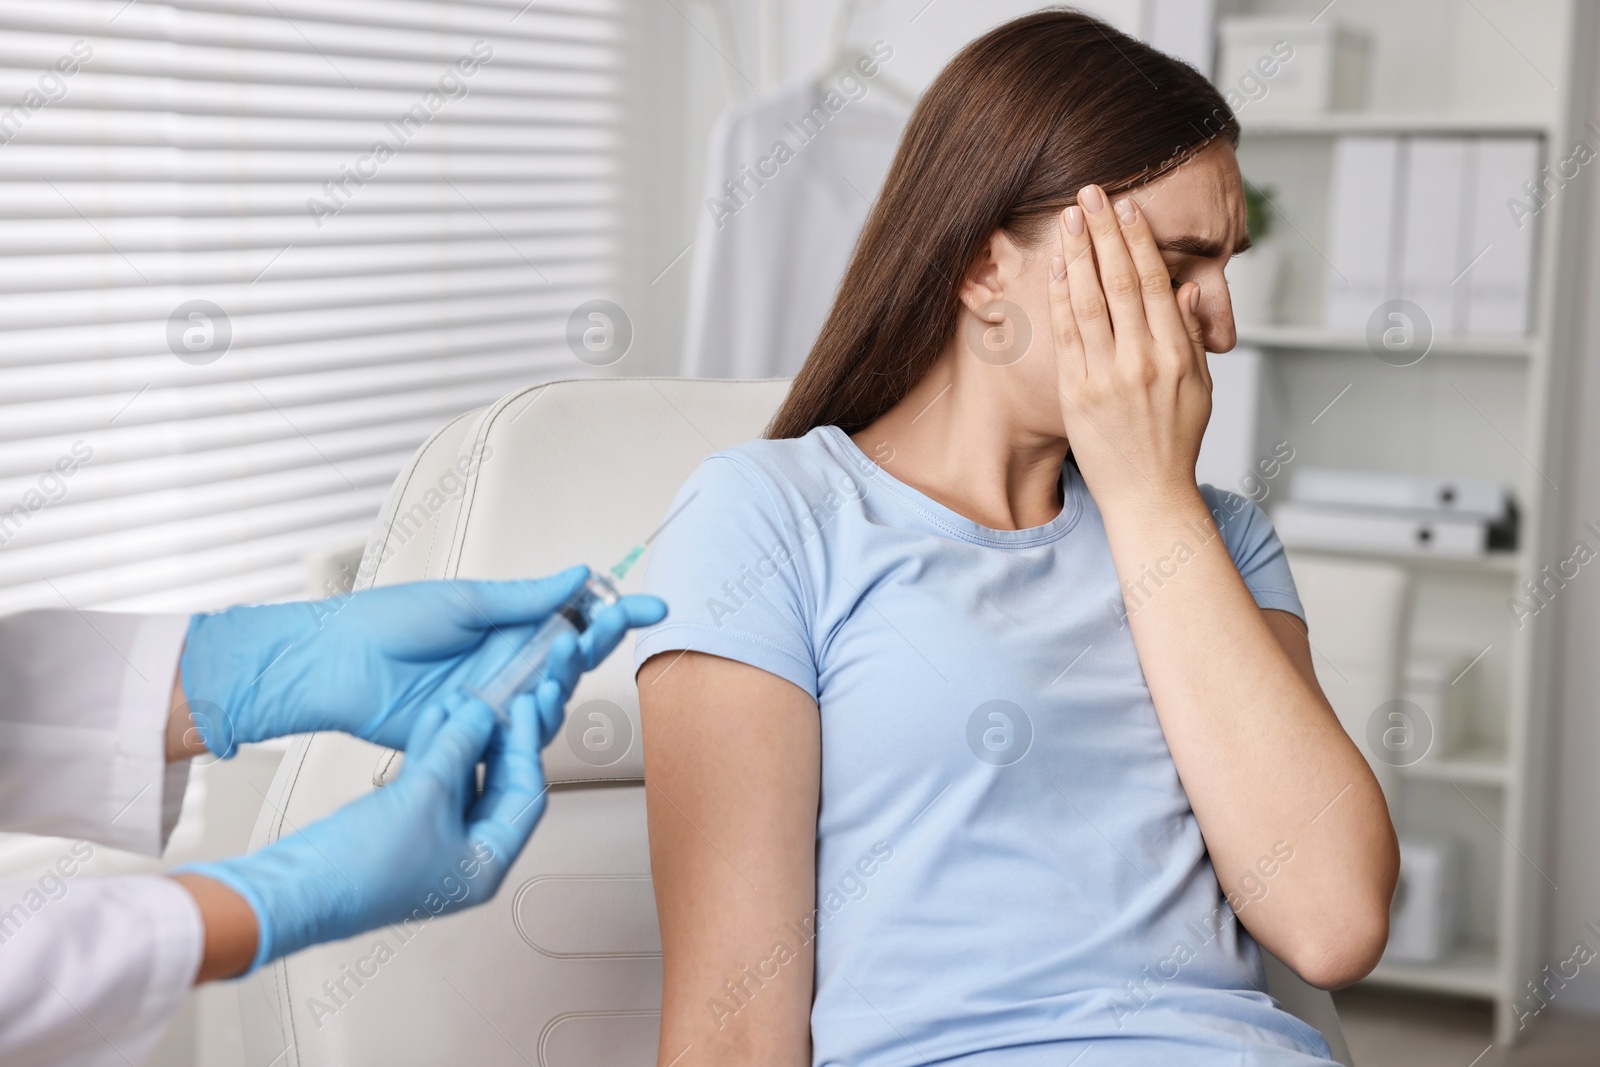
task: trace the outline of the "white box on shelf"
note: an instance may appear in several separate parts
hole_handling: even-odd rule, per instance
[[[1399,297],[1419,305],[1430,319],[1434,337],[1465,333],[1468,293],[1463,274],[1475,250],[1466,250],[1468,187],[1471,180],[1468,139],[1454,137],[1409,138],[1406,146],[1405,191],[1399,218],[1403,221]]]
[[[1215,46],[1215,0],[1146,0],[1144,38],[1152,47],[1187,62],[1201,72],[1209,72],[1212,68]]]
[[[1304,504],[1285,500],[1272,511],[1272,520],[1281,540],[1286,546],[1314,549],[1442,557],[1466,559],[1484,556],[1488,549],[1488,523],[1482,520],[1449,516],[1397,513]]]
[[[1525,184],[1539,179],[1541,140],[1533,137],[1479,138],[1474,144],[1474,181],[1468,208],[1468,258],[1476,257],[1465,279],[1467,295],[1463,332],[1472,335],[1525,335],[1527,328],[1540,200],[1526,193]]]
[[[1430,731],[1430,744],[1418,763],[1436,762],[1462,751],[1470,732],[1470,719],[1477,675],[1467,670],[1474,658],[1473,654],[1453,654],[1415,654],[1405,664],[1402,685],[1402,697],[1418,706],[1426,717]]]
[[[1503,517],[1509,506],[1509,491],[1501,484],[1486,479],[1445,478],[1374,471],[1307,467],[1296,470],[1291,483],[1290,498],[1296,502],[1321,505],[1396,510],[1432,510],[1460,516],[1492,520]]]
[[[1395,137],[1340,137],[1334,144],[1329,210],[1329,258],[1332,269],[1327,272],[1324,311],[1325,324],[1333,330],[1363,332],[1374,311],[1392,296],[1397,287],[1401,203],[1398,194],[1404,175],[1402,140]]]
[[[1365,104],[1369,43],[1366,35],[1330,21],[1315,25],[1305,20],[1233,15],[1220,21],[1220,57],[1215,81],[1226,90],[1252,77],[1262,90],[1259,95],[1247,95],[1245,107],[1251,117],[1314,114],[1335,110],[1357,110]]]
[[[1464,859],[1461,844],[1453,839],[1415,838],[1406,837],[1400,840],[1400,878],[1391,906],[1390,936],[1384,959],[1399,962],[1432,963],[1442,960],[1456,947],[1461,926]]]

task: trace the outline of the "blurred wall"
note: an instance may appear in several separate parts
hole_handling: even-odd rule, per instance
[[[1577,940],[1600,950],[1600,942],[1587,924],[1600,928],[1600,734],[1600,655],[1600,577],[1591,563],[1561,592],[1556,619],[1556,673],[1551,727],[1547,873],[1556,888],[1547,892],[1546,915],[1547,960],[1553,965],[1570,957]],[[1566,503],[1558,527],[1564,534],[1594,544],[1594,536],[1583,528],[1590,521],[1600,528],[1600,425],[1593,416],[1600,408],[1600,241],[1594,221],[1600,218],[1600,183],[1586,173],[1579,188],[1587,204],[1585,265],[1586,321],[1580,324],[1569,402],[1567,468],[1560,494]],[[1600,981],[1591,965],[1558,994],[1555,1007],[1600,1013]],[[1600,92],[1591,90],[1587,120],[1600,119]]]

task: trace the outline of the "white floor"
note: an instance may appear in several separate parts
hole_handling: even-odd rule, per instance
[[[1475,1002],[1360,988],[1335,994],[1342,1025],[1357,1067],[1594,1067],[1600,1063],[1600,1016],[1558,1015],[1530,1030],[1528,1038],[1512,1050],[1493,1045],[1489,1006]]]

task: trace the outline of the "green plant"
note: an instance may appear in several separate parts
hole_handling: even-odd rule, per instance
[[[1270,187],[1262,187],[1251,184],[1247,181],[1245,185],[1245,195],[1247,218],[1247,231],[1252,242],[1259,243],[1270,234],[1274,220],[1274,209],[1271,198],[1276,192]]]

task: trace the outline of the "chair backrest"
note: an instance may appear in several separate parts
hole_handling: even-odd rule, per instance
[[[439,1062],[564,1067],[653,1067],[661,994],[660,945],[649,872],[637,697],[625,648],[582,681],[569,705],[568,725],[544,753],[551,792],[544,819],[493,902],[455,915],[377,931],[278,961],[240,985],[248,1063],[288,1067]],[[665,515],[677,488],[708,453],[758,436],[787,390],[787,380],[591,379],[533,386],[450,422],[427,441],[393,485],[368,548],[362,585],[451,577],[505,578],[550,573],[580,560],[603,568],[646,538]],[[265,844],[367,792],[393,765],[393,752],[339,734],[303,737],[283,761],[258,822],[252,846]],[[1344,1051],[1330,999],[1281,969],[1272,973],[1269,991]]]

